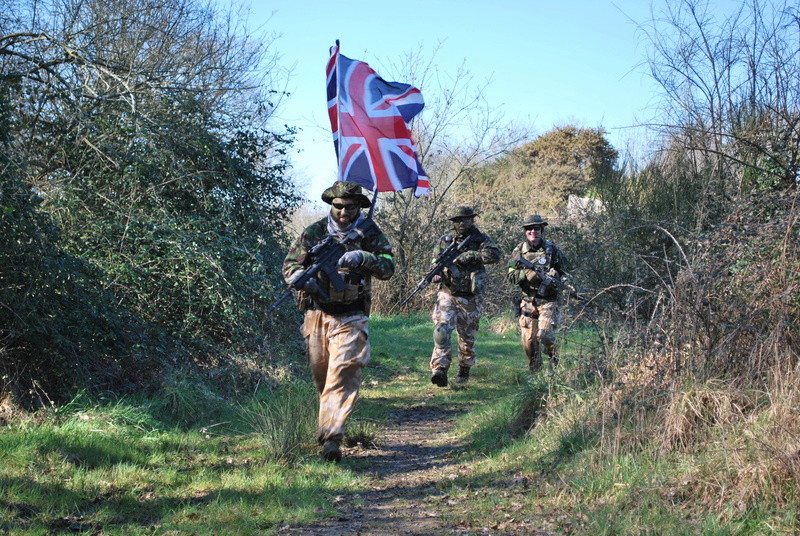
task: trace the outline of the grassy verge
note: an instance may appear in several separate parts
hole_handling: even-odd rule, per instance
[[[187,429],[167,425],[157,416],[162,404],[151,401],[121,401],[93,406],[81,400],[57,411],[43,412],[32,419],[0,429],[0,533],[18,535],[71,534],[80,533],[110,535],[179,534],[211,535],[226,534],[262,534],[283,523],[302,523],[333,512],[330,497],[355,485],[355,476],[307,456],[315,428],[314,416],[307,414],[315,396],[308,386],[288,385],[242,403],[217,410],[217,416],[226,419]]]
[[[456,422],[460,443],[458,476],[438,483],[440,493],[429,500],[461,534],[534,534],[538,530],[559,534],[616,535],[729,535],[797,533],[797,476],[791,457],[800,445],[795,434],[780,432],[769,412],[752,410],[741,418],[722,418],[732,412],[713,411],[678,448],[666,448],[661,430],[670,425],[645,405],[611,404],[614,384],[606,369],[596,334],[590,326],[576,326],[562,334],[561,366],[530,378],[512,320],[505,318],[484,321],[477,340],[478,363],[468,384],[442,389],[430,385],[428,363],[433,338],[428,315],[406,317],[374,317],[371,322],[372,362],[364,374],[364,389],[347,431],[350,440],[366,444],[379,437],[382,423],[392,411],[417,403],[454,405],[464,410]],[[308,383],[287,382],[273,389],[261,389],[249,399],[228,403],[185,386],[150,400],[94,401],[78,399],[68,406],[47,411],[0,429],[0,532],[18,535],[70,534],[125,535],[155,534],[236,535],[270,534],[286,523],[301,524],[335,513],[335,496],[362,491],[368,483],[345,463],[335,466],[319,463],[314,442],[316,395]],[[678,399],[684,407],[697,408],[700,402],[724,409],[725,389],[699,386]],[[796,415],[796,400],[786,395],[765,404],[774,411],[783,405],[786,415]],[[177,426],[172,416],[195,412],[194,426]],[[781,451],[763,438],[781,436]]]

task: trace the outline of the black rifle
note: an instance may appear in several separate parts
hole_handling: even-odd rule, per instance
[[[519,265],[535,271],[540,279],[540,283],[537,289],[537,296],[544,297],[552,286],[559,290],[568,290],[571,297],[580,298],[574,290],[565,284],[559,278],[550,276],[544,269],[543,266],[534,263],[522,257],[516,258],[516,261]]]
[[[445,268],[452,267],[455,260],[466,248],[473,239],[477,237],[478,233],[472,233],[456,244],[455,240],[437,256],[434,262],[434,266],[426,273],[422,279],[416,286],[413,292],[404,299],[399,305],[400,308],[407,303],[417,294],[428,286],[432,281],[435,276],[440,275]]]
[[[327,235],[324,240],[311,248],[308,253],[311,259],[311,264],[288,286],[283,293],[266,312],[271,312],[291,294],[292,289],[300,290],[304,288],[310,279],[314,278],[320,271],[324,272],[337,291],[341,292],[347,287],[338,270],[337,263],[346,251],[348,243],[359,238],[365,238],[378,234],[378,229],[371,216],[371,210],[369,215],[356,225],[343,238],[337,238],[332,235]],[[320,288],[315,294],[322,302],[329,301],[329,296]]]

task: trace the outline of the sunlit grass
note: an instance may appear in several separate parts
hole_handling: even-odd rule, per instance
[[[139,405],[116,402],[106,406],[73,404],[69,411],[0,428],[0,532],[17,535],[93,533],[129,535],[167,533],[258,535],[280,523],[309,521],[331,511],[330,493],[353,486],[358,479],[347,471],[317,462],[316,453],[268,433],[307,419],[315,398],[300,387],[259,400],[249,401],[246,412],[242,406],[226,408],[232,418],[239,411],[239,430],[232,433],[232,427],[185,429],[169,426],[146,412],[162,405]],[[264,424],[271,419],[284,419],[283,423]],[[278,449],[285,447],[284,456],[275,455]],[[300,436],[295,432],[286,433],[295,440]]]

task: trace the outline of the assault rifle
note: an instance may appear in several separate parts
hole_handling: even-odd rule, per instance
[[[431,283],[435,276],[440,275],[445,268],[452,267],[455,260],[466,248],[478,233],[472,233],[458,243],[454,241],[438,255],[434,261],[434,266],[428,271],[417,285],[412,293],[405,298],[398,306],[401,307],[410,301],[413,297],[424,289]]]
[[[292,289],[299,290],[303,289],[309,281],[321,271],[325,273],[337,291],[342,292],[346,287],[345,282],[338,271],[337,264],[339,260],[347,250],[348,243],[359,238],[364,238],[376,235],[379,231],[371,216],[371,210],[369,215],[356,225],[343,238],[337,238],[332,235],[328,235],[319,243],[311,248],[308,253],[311,259],[311,264],[300,273],[287,287],[282,294],[271,306],[266,312],[271,312],[291,294]],[[322,302],[329,301],[329,296],[321,289],[317,289],[316,295]]]
[[[535,271],[540,279],[540,283],[537,289],[537,297],[544,297],[550,288],[554,287],[559,290],[564,290],[568,291],[570,296],[579,299],[583,299],[573,288],[565,284],[560,278],[551,276],[545,271],[543,266],[532,262],[521,256],[515,260],[521,266]]]

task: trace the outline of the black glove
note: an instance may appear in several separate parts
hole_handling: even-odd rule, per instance
[[[346,251],[339,260],[337,264],[338,268],[353,270],[361,267],[364,261],[364,253],[362,250]]]
[[[303,274],[303,270],[298,270],[290,276],[288,281],[289,285],[297,290],[301,290],[317,298],[323,298],[327,300],[325,292],[323,292],[317,281],[316,277],[312,277],[305,281],[301,286],[296,286],[297,282]]]

